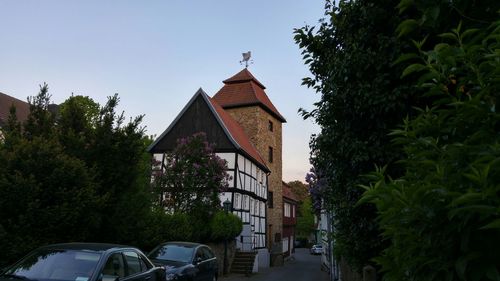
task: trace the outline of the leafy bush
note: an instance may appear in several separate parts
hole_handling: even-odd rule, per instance
[[[76,241],[97,241],[140,245],[149,239],[148,232],[141,229],[150,227],[145,223],[151,215],[152,201],[150,190],[150,155],[145,151],[149,141],[140,125],[141,115],[125,124],[123,115],[115,112],[119,100],[117,95],[109,98],[107,104],[101,107],[89,98],[71,97],[62,104],[58,116],[49,110],[50,98],[48,86],[44,83],[38,95],[30,98],[30,113],[26,122],[21,125],[16,118],[15,110],[11,110],[7,124],[1,128],[3,138],[0,142],[0,247],[3,251],[0,257],[0,266],[13,262],[32,249],[46,244]]]
[[[375,204],[379,213],[378,219],[385,238],[391,242],[377,260],[385,273],[384,280],[500,280],[500,210],[500,115],[495,108],[500,94],[500,20],[488,28],[461,30],[461,26],[441,36],[446,42],[436,44],[432,50],[423,51],[423,42],[414,42],[419,52],[412,57],[420,57],[420,61],[408,66],[403,74],[419,77],[419,84],[434,101],[432,107],[421,109],[418,116],[406,120],[403,128],[393,132],[394,141],[404,146],[406,157],[402,163],[407,172],[403,177],[396,179],[387,178],[384,169],[370,175],[375,182],[366,192],[361,202],[369,201]]]
[[[212,241],[221,241],[233,239],[241,233],[243,226],[241,219],[237,216],[231,213],[226,213],[223,211],[217,211],[214,215],[210,223],[211,237]]]

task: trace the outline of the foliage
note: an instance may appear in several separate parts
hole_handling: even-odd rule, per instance
[[[314,214],[313,212],[311,200],[310,198],[306,198],[300,205],[297,214],[296,234],[297,238],[306,238],[310,236],[315,230]]]
[[[348,263],[358,269],[369,263],[371,258],[377,256],[383,246],[379,238],[379,233],[375,220],[375,211],[373,206],[369,204],[355,206],[362,193],[358,185],[364,182],[359,176],[371,171],[375,164],[382,165],[395,162],[401,157],[402,151],[391,144],[388,134],[392,128],[396,127],[406,115],[411,114],[411,107],[420,101],[415,99],[415,91],[409,78],[399,78],[404,66],[392,63],[409,48],[409,44],[399,40],[394,32],[400,21],[400,16],[394,11],[398,2],[394,0],[362,0],[358,1],[340,1],[336,4],[330,1],[326,1],[326,17],[320,22],[318,27],[305,27],[295,30],[295,40],[302,50],[303,58],[312,73],[312,77],[304,78],[303,84],[321,94],[321,99],[310,112],[300,110],[304,118],[314,118],[322,131],[311,139],[311,162],[316,170],[326,182],[324,188],[311,190],[312,195],[318,197],[312,201],[315,208],[320,208],[322,200],[325,207],[332,209],[336,218],[334,222],[337,253],[343,256]],[[398,175],[402,173],[397,166],[389,165],[388,169],[391,174]]]
[[[226,171],[227,167],[226,161],[217,156],[213,149],[213,145],[209,144],[204,133],[197,133],[191,136],[177,140],[177,145],[173,151],[166,153],[162,169],[153,172],[153,187],[157,195],[161,198],[159,206],[173,214],[182,213],[188,215],[192,228],[189,240],[199,242],[208,242],[212,236],[210,223],[220,206],[219,194],[227,189],[230,177]],[[162,163],[152,163],[157,166]]]
[[[296,233],[297,239],[307,239],[311,234],[315,232],[314,212],[313,211],[311,200],[307,185],[300,181],[294,181],[286,183],[291,187],[292,191],[296,196],[299,202],[296,214],[297,214],[297,218]]]
[[[100,221],[100,217],[97,211],[100,207],[102,202],[96,194],[92,175],[87,170],[84,162],[63,153],[62,148],[54,139],[37,136],[30,140],[22,139],[16,140],[15,144],[4,149],[0,148],[0,160],[2,164],[0,171],[0,224],[5,231],[4,235],[0,235],[0,246],[3,250],[0,264],[7,262],[12,262],[22,254],[41,245],[61,241],[79,241],[88,239],[98,228]]]
[[[210,223],[211,235],[211,241],[220,241],[229,240],[233,239],[240,234],[243,228],[243,223],[239,217],[231,213],[226,213],[222,210],[215,213]]]
[[[312,209],[316,215],[320,216],[319,215],[323,207],[328,206],[329,202],[328,196],[330,191],[328,190],[329,186],[327,178],[324,174],[312,167],[309,173],[307,173],[305,179],[308,184],[309,188],[309,194],[311,199]]]
[[[31,249],[45,244],[74,241],[96,241],[134,244],[140,246],[148,243],[147,231],[138,231],[146,227],[153,228],[157,225],[148,226],[145,222],[155,219],[152,209],[149,181],[150,156],[145,150],[150,141],[144,135],[140,116],[125,124],[123,116],[114,113],[119,100],[117,96],[110,97],[106,105],[102,107],[88,98],[71,97],[59,107],[58,116],[51,105],[47,87],[44,83],[38,95],[30,98],[30,113],[24,125],[18,122],[12,109],[6,126],[1,129],[5,139],[0,143],[0,212],[0,246],[3,250],[0,260],[1,265],[12,262]],[[160,231],[149,229],[151,233]]]
[[[171,152],[166,154],[165,167],[162,172],[155,174],[155,186],[158,193],[164,195],[162,206],[173,212],[184,212],[190,214],[197,214],[209,212],[220,207],[219,193],[227,189],[230,176],[226,173],[227,167],[226,161],[217,156],[213,150],[213,146],[207,142],[205,133],[198,133],[186,138],[182,138],[177,141],[177,147]]]
[[[307,185],[300,181],[296,180],[297,181],[292,181],[287,183],[288,187],[289,185],[292,191],[296,196],[299,201],[300,202],[304,201],[307,197],[309,197]]]
[[[405,157],[402,164],[406,171],[403,177],[395,179],[389,178],[383,168],[369,176],[375,183],[368,188],[362,200],[375,203],[379,212],[379,221],[384,235],[391,243],[377,260],[385,272],[385,280],[500,280],[500,262],[497,254],[500,249],[500,217],[499,212],[500,176],[500,117],[496,107],[500,92],[500,25],[497,17],[493,24],[474,21],[461,23],[450,32],[439,34],[443,41],[427,50],[422,42],[415,42],[417,51],[413,56],[419,59],[405,69],[403,75],[418,77],[419,85],[434,101],[432,106],[420,109],[418,116],[406,119],[403,127],[392,134],[395,142],[404,147]],[[486,11],[495,5],[481,7]],[[489,17],[485,11],[482,21]],[[472,27],[464,30],[463,26]]]
[[[166,241],[194,241],[191,239],[193,230],[192,223],[188,215],[182,213],[170,214],[166,214],[163,209],[154,207],[151,215],[147,217],[143,220],[144,226],[135,230],[141,232],[139,236],[142,237],[147,237],[147,239],[135,245],[141,245],[142,249],[152,250],[157,245]]]

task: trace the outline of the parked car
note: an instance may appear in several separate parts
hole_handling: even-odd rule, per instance
[[[164,266],[166,271],[166,280],[169,281],[173,280],[178,281],[182,280],[197,281],[215,281],[218,277],[218,264],[217,259],[212,250],[207,246],[199,243],[181,242],[168,242],[157,246],[147,255],[154,264]]]
[[[323,248],[322,245],[318,244],[317,245],[313,245],[310,250],[310,253],[315,255],[320,254],[324,253],[323,252]]]
[[[0,274],[0,280],[4,281],[18,279],[29,281],[49,281],[53,280],[62,281],[131,281],[136,280],[163,281],[165,278],[165,269],[156,266],[139,250],[135,248],[126,246],[110,244],[86,243],[69,243],[67,244],[55,244],[39,248],[31,252],[15,264],[3,270]]]

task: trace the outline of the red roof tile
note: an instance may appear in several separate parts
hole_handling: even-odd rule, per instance
[[[248,156],[259,163],[261,166],[269,171],[268,167],[266,166],[265,162],[259,153],[256,149],[251,143],[248,137],[245,133],[242,127],[221,107],[214,99],[207,96],[208,99],[223,123],[223,124],[233,139]]]
[[[270,100],[264,90],[265,88],[246,68],[241,71],[232,77],[223,81],[225,84],[216,94],[213,99],[224,108],[228,108],[254,105],[258,105],[282,122],[286,122],[286,120],[275,107]]]
[[[26,121],[29,114],[30,109],[28,103],[7,95],[0,92],[0,125],[7,122],[8,117],[10,113],[10,109],[13,104],[16,108],[16,113],[18,121],[22,122]]]
[[[265,86],[256,79],[247,68],[246,68],[241,71],[230,78],[227,79],[222,82],[226,84],[231,84],[252,81],[257,84],[260,88],[265,89]]]

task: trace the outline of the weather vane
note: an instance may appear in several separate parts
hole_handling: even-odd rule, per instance
[[[245,68],[248,68],[249,64],[253,64],[253,60],[250,60],[251,56],[251,51],[247,51],[249,52],[243,53],[242,52],[243,60],[240,61],[240,64],[245,64]]]

